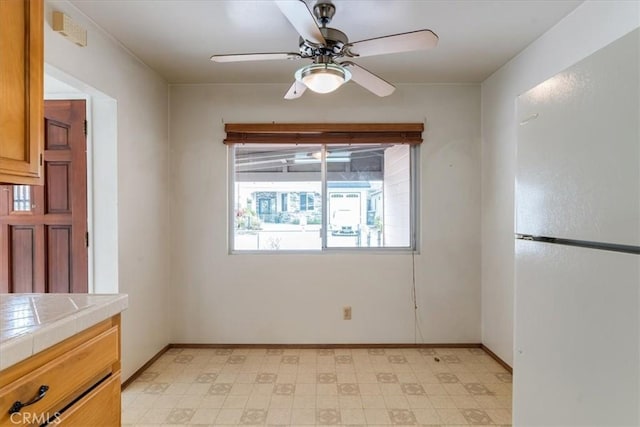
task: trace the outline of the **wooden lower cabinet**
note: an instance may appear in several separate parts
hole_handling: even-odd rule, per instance
[[[0,425],[39,426],[48,423],[52,425],[85,426],[120,426],[120,316],[117,315],[73,336],[54,346],[0,372]]]
[[[59,416],[52,424],[57,425],[78,427],[79,426],[112,427],[120,425],[121,415],[120,375],[116,375],[105,381],[70,408]]]

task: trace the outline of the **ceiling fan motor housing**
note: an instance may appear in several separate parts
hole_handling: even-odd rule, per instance
[[[312,58],[320,56],[329,56],[333,57],[342,56],[344,47],[348,44],[348,36],[343,32],[333,28],[323,27],[319,29],[326,41],[326,45],[324,46],[313,44],[301,38],[299,40],[299,50],[302,57],[308,58]]]

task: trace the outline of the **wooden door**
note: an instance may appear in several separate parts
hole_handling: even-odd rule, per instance
[[[73,293],[87,292],[88,285],[86,156],[85,115],[85,100],[45,101],[44,186],[12,185],[0,185],[0,292],[6,293],[29,292]]]

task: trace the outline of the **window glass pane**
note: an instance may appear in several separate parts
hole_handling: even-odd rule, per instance
[[[327,146],[327,247],[411,247],[411,147],[407,145],[388,145],[377,145]]]
[[[408,145],[376,144],[326,145],[326,198],[322,194],[323,188],[321,160],[322,145],[293,146],[289,145],[247,144],[234,146],[233,250],[273,251],[278,250],[322,250],[324,237],[327,248],[411,248],[413,226],[412,203],[412,157],[416,149]],[[324,214],[326,229],[322,229]]]
[[[13,185],[13,211],[31,211],[31,202],[30,185]]]
[[[259,144],[234,145],[235,154],[234,187],[234,250],[321,250],[322,242],[320,231],[322,222],[321,146],[283,146]]]

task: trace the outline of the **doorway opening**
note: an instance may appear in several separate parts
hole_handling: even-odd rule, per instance
[[[119,288],[118,281],[118,189],[117,146],[117,103],[114,98],[49,64],[45,64],[45,100],[84,100],[86,107],[87,133],[86,159],[87,169],[86,181],[87,195],[88,265],[88,293],[117,293]]]

